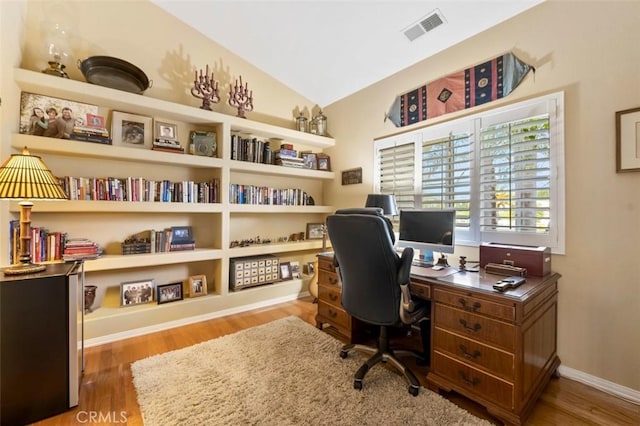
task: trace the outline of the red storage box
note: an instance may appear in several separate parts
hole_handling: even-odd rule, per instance
[[[529,276],[545,276],[551,272],[551,253],[549,247],[542,247],[518,245],[507,245],[495,243],[482,243],[480,246],[480,267],[484,268],[487,263],[505,264],[526,269]]]

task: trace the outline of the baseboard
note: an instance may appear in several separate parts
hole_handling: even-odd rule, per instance
[[[559,374],[563,377],[579,382],[612,395],[630,402],[636,404],[640,405],[640,391],[635,390],[582,372],[571,368],[567,367],[561,365],[558,369]]]
[[[121,332],[85,340],[84,345],[85,348],[100,345],[147,334],[208,320],[266,307],[302,298],[310,295],[307,291],[303,293],[276,298],[252,304],[249,304],[224,310],[213,312],[207,314],[189,317],[178,320],[162,323],[151,326],[138,328]]]

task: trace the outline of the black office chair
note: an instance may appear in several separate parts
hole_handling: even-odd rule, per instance
[[[392,225],[379,208],[341,209],[327,218],[328,232],[334,252],[334,258],[342,284],[342,305],[350,315],[366,323],[380,326],[377,348],[356,344],[347,344],[342,349],[340,355],[344,359],[352,349],[372,355],[359,369],[355,374],[354,389],[362,389],[364,376],[371,367],[380,362],[388,362],[400,371],[409,383],[408,391],[413,395],[418,395],[420,384],[413,372],[398,359],[396,355],[409,355],[418,356],[428,363],[429,359],[430,330],[428,318],[430,307],[428,303],[412,299],[409,290],[409,278],[414,249],[406,248],[400,258],[394,247],[394,237]],[[420,323],[424,353],[420,354],[413,351],[395,350],[389,346],[388,328],[404,324],[411,325]]]

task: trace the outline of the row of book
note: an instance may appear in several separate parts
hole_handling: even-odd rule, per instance
[[[219,193],[219,179],[214,179],[205,182],[183,181],[176,182],[167,180],[159,181],[149,180],[139,177],[116,178],[112,177],[97,178],[77,177],[67,176],[59,180],[71,200],[93,200],[147,202],[172,202],[195,203],[216,203],[220,202]]]
[[[236,134],[231,134],[231,159],[235,160],[267,164],[273,164],[273,158],[269,140],[267,141],[253,137],[254,138],[246,138]]]
[[[275,188],[261,186],[234,184],[230,184],[230,197],[229,202],[235,204],[268,205],[313,205],[312,197],[306,192],[300,189],[294,188],[279,189]]]
[[[32,262],[36,263],[65,260],[90,259],[97,258],[102,252],[101,248],[95,243],[89,240],[82,238],[69,238],[67,234],[63,232],[51,232],[47,228],[35,226],[31,227],[30,250],[31,258]],[[20,243],[20,221],[16,219],[9,222],[10,232],[10,243],[9,260],[11,264],[19,263]]]
[[[193,239],[191,227],[173,227],[162,230],[157,230],[151,229],[138,234],[126,240],[122,245],[122,255],[148,253],[156,253],[178,251],[195,250],[195,240]]]

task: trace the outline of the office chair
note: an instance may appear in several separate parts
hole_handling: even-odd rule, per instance
[[[428,303],[412,299],[409,290],[409,278],[414,249],[406,248],[400,258],[394,247],[394,237],[392,225],[388,218],[384,217],[380,208],[355,208],[339,210],[327,218],[328,233],[334,252],[334,260],[342,285],[342,305],[350,315],[366,323],[379,326],[379,336],[376,348],[358,344],[347,344],[342,349],[340,355],[344,359],[352,349],[372,356],[359,369],[355,374],[354,389],[362,389],[364,376],[375,364],[388,362],[401,372],[409,383],[408,392],[414,396],[418,395],[420,384],[413,372],[398,359],[397,355],[409,355],[416,356],[428,362],[429,353],[430,331],[428,318],[430,307]],[[395,350],[389,346],[388,328],[404,324],[411,325],[420,323],[424,352],[423,356],[413,351]]]

